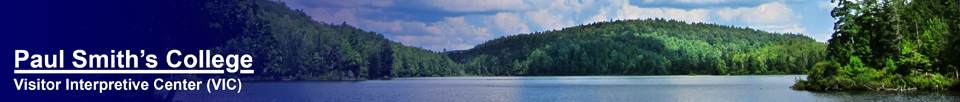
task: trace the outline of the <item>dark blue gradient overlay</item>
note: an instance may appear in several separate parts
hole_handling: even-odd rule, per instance
[[[137,80],[153,82],[155,78],[170,78],[170,74],[160,75],[156,74],[134,75],[118,74],[96,75],[85,74],[55,75],[48,74],[36,75],[13,74],[14,67],[8,62],[15,62],[10,53],[16,50],[27,50],[32,54],[57,54],[57,50],[64,50],[64,69],[75,69],[70,63],[73,59],[70,54],[77,49],[83,49],[89,54],[109,54],[111,50],[129,50],[138,52],[145,49],[147,53],[157,55],[158,69],[169,69],[164,60],[166,52],[171,49],[178,49],[185,53],[196,54],[198,50],[211,48],[224,43],[226,39],[233,38],[232,34],[217,34],[204,23],[205,19],[202,10],[204,0],[66,0],[58,1],[36,0],[12,0],[1,2],[3,12],[0,12],[2,24],[0,32],[4,43],[2,48],[7,54],[4,73],[3,95],[3,101],[117,101],[156,101],[153,90],[143,91],[105,91],[101,94],[97,91],[66,91],[62,85],[58,91],[31,91],[17,90],[10,80],[16,78],[27,78],[32,81],[38,78],[63,81],[66,77],[72,80],[82,79],[87,80],[118,81],[129,78]],[[20,69],[31,69],[28,61],[20,62]],[[142,63],[142,59],[139,70],[151,70]]]

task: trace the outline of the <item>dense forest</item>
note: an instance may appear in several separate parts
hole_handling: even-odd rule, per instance
[[[491,76],[576,75],[676,75],[699,74],[724,75],[781,74],[791,74],[806,73],[815,63],[824,60],[826,44],[799,34],[771,33],[764,31],[747,28],[661,19],[631,20],[621,20],[596,23],[566,28],[558,31],[548,31],[508,36],[488,41],[469,50],[444,52],[436,52],[414,47],[410,47],[385,39],[383,35],[361,30],[344,23],[334,24],[314,21],[300,10],[292,10],[280,2],[260,0],[226,0],[207,2],[203,9],[210,14],[209,28],[223,30],[215,33],[238,35],[224,44],[211,49],[220,53],[250,53],[259,60],[254,68],[262,68],[255,77],[240,75],[245,78],[264,80],[291,79],[313,80],[370,79],[389,77],[419,77],[468,75]]]
[[[391,77],[429,77],[461,75],[459,64],[455,63],[446,56],[438,53],[420,48],[407,46],[387,39],[381,34],[374,32],[364,31],[344,23],[336,24],[315,21],[300,10],[293,10],[287,7],[284,3],[264,0],[218,0],[206,2],[203,7],[204,12],[208,12],[209,29],[221,29],[213,34],[236,34],[234,38],[227,40],[224,44],[210,49],[216,53],[237,53],[250,54],[257,59],[254,68],[258,69],[255,76],[243,75],[230,75],[255,80],[277,80],[282,79],[305,80],[339,80],[372,79]]]
[[[835,32],[829,41],[827,60],[817,63],[809,73],[808,80],[802,80],[792,87],[795,89],[822,90],[913,90],[921,89],[936,90],[951,89],[958,81],[958,66],[960,66],[960,41],[957,40],[960,29],[960,1],[953,0],[834,0],[838,5],[831,14],[837,21],[834,28]]]
[[[216,53],[243,53],[253,55],[257,60],[254,68],[259,68],[255,75],[230,75],[226,77],[240,77],[252,80],[276,80],[283,79],[306,80],[336,80],[375,79],[391,77],[426,77],[471,75],[480,76],[529,76],[552,75],[678,75],[699,74],[722,75],[789,74],[805,73],[816,63],[825,59],[827,44],[799,34],[773,33],[749,28],[661,19],[623,20],[600,22],[557,30],[507,36],[485,42],[472,49],[457,51],[431,51],[394,42],[375,32],[364,31],[344,23],[330,23],[314,21],[302,11],[288,8],[283,2],[260,0],[216,0],[204,2],[200,5],[188,5],[202,8],[202,27],[215,30],[207,32],[225,41],[211,48]],[[199,75],[198,77],[223,77]]]
[[[694,74],[727,75],[784,74],[795,74],[806,73],[815,63],[824,59],[827,44],[818,42],[811,38],[800,34],[774,33],[747,28],[661,19],[621,20],[596,23],[565,28],[558,31],[535,32],[530,34],[522,34],[503,37],[483,43],[470,50],[444,52],[453,59],[464,66],[464,72],[471,75],[494,76],[523,75],[681,75]]]

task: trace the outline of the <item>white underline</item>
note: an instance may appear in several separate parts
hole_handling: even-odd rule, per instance
[[[225,74],[225,70],[14,70],[14,74]],[[255,70],[240,70],[240,74],[253,74]]]
[[[240,70],[239,72],[242,74],[252,74],[256,71],[252,70]]]

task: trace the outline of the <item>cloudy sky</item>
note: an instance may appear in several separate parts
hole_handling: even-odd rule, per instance
[[[411,46],[418,46],[435,51],[439,51],[445,48],[449,50],[464,50],[486,41],[503,36],[550,30],[601,21],[624,19],[667,18],[691,22],[701,22],[752,28],[774,32],[788,32],[804,34],[822,42],[830,38],[834,19],[828,14],[834,5],[828,0],[401,0],[280,0],[293,9],[301,9],[317,21],[338,24],[344,22],[362,29],[382,33],[387,38]]]

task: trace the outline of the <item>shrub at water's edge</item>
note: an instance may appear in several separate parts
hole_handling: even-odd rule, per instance
[[[846,66],[840,66],[840,64],[832,61],[824,61],[816,64],[809,72],[807,80],[797,80],[797,83],[790,88],[797,90],[864,90],[887,91],[899,91],[916,90],[920,89],[925,90],[948,90],[959,81],[955,78],[950,78],[940,74],[920,71],[913,71],[909,74],[905,76],[900,74],[891,73],[885,69],[878,70],[866,67]]]

